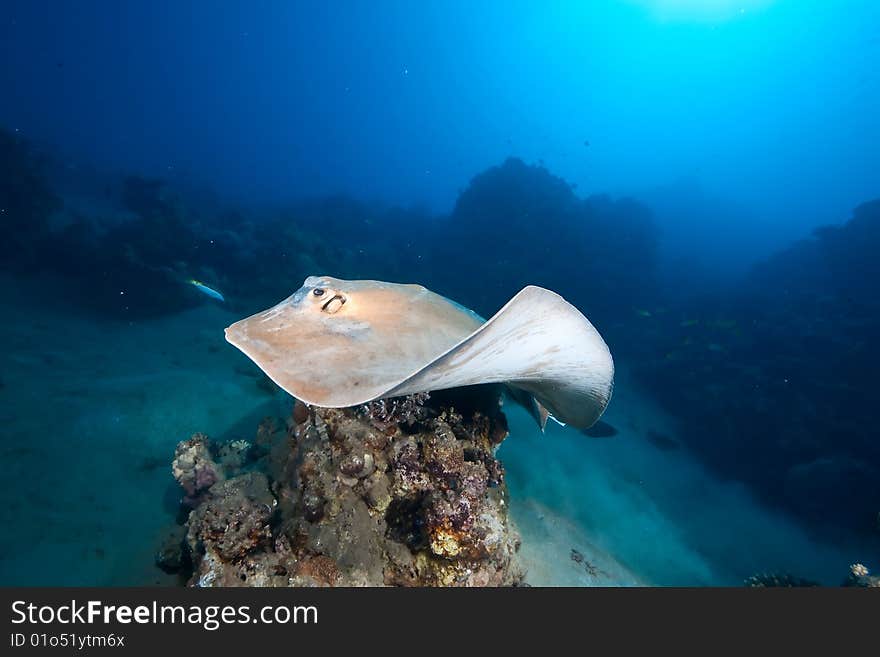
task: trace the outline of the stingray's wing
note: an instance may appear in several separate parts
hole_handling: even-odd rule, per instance
[[[556,293],[536,286],[527,286],[484,324],[463,340],[404,380],[375,398],[382,398],[483,383],[507,383],[530,393],[555,419],[578,428],[588,428],[601,416],[612,394],[614,367],[608,347],[591,323],[573,306]]]

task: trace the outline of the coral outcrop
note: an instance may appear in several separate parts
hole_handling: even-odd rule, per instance
[[[497,386],[487,386],[461,391],[414,396],[350,409],[317,409],[297,403],[285,430],[269,420],[262,423],[256,444],[216,445],[199,433],[178,445],[172,471],[184,492],[182,505],[189,510],[179,556],[164,546],[160,557],[164,565],[191,564],[190,585],[314,586],[498,586],[522,584],[523,573],[516,560],[519,538],[508,519],[503,465],[494,457],[495,450],[508,433]]]
[[[178,444],[172,464],[172,474],[185,493],[183,502],[188,505],[195,506],[203,495],[216,483],[224,478],[223,472],[212,456],[209,445],[209,439],[205,434],[197,433],[190,438]]]

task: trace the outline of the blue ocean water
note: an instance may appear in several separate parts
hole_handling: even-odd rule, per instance
[[[602,333],[616,361],[615,393],[600,426],[586,433],[551,423],[544,435],[517,405],[505,405],[512,433],[500,448],[530,584],[736,585],[759,573],[785,574],[828,585],[840,584],[856,562],[880,570],[880,451],[874,414],[880,345],[880,68],[880,6],[868,0],[599,0],[592,2],[295,3],[291,2],[6,2],[0,20],[0,303],[3,309],[1,389],[0,584],[175,584],[153,564],[162,533],[178,521],[178,492],[169,468],[176,444],[196,431],[223,439],[252,438],[261,417],[290,415],[291,400],[223,339],[223,328],[290,295],[310,275],[420,283],[488,318],[526,284],[547,286],[577,306]],[[569,554],[575,547],[603,567],[604,579],[576,567]]]

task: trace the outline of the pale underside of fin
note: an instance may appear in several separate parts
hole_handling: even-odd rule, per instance
[[[557,421],[579,428],[589,427],[600,417],[612,395],[614,367],[610,352],[598,332],[580,312],[555,292],[529,285],[511,299],[503,308],[469,336],[405,380],[383,393],[379,397],[398,396],[426,390],[442,389],[482,383],[504,383],[530,393],[536,400],[539,414],[547,413]]]

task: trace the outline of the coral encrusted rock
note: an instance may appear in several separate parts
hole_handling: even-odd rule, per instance
[[[347,409],[309,408],[297,401],[285,432],[266,420],[256,435],[264,447],[253,461],[210,458],[233,448],[207,444],[201,435],[180,444],[174,470],[185,492],[184,502],[192,508],[187,519],[184,563],[192,562],[192,585],[319,586],[502,586],[522,584],[523,574],[516,558],[520,538],[508,519],[503,465],[495,458],[495,449],[507,435],[507,422],[500,409],[500,390],[493,385],[443,393],[434,393]],[[210,464],[215,481],[204,491],[199,484],[211,478],[196,476]]]

